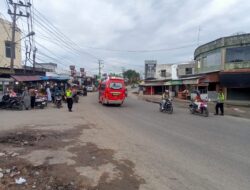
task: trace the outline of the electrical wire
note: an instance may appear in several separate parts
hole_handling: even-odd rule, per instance
[[[47,23],[47,25],[46,26],[42,25],[48,30],[54,34],[56,34],[58,38],[59,37],[60,37],[60,41],[64,41],[62,42],[65,43],[69,46],[74,50],[82,54],[82,53],[87,55],[94,59],[99,60],[100,58],[90,53],[83,50],[82,51],[82,47],[81,47],[64,34],[56,27],[41,13],[36,9],[34,7],[34,14],[37,16],[35,17],[40,19],[39,21],[38,19],[35,21],[40,23],[38,24],[42,24],[41,22]],[[75,48],[76,47],[78,48]]]
[[[191,44],[182,46],[173,47],[171,48],[167,48],[151,49],[133,50],[121,50],[105,48],[101,48],[86,46],[82,46],[85,48],[97,50],[102,51],[120,52],[129,53],[145,53],[156,52],[171,51],[176,50],[183,49],[195,46],[197,45],[194,43]],[[48,23],[56,30],[59,35],[65,38],[71,43],[74,45],[79,47],[78,44],[77,44],[70,39],[66,36],[48,20],[37,10],[35,9],[36,12]],[[80,48],[82,48],[81,46]]]

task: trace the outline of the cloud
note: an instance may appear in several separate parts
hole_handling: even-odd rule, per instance
[[[198,41],[198,29],[200,25],[200,39],[199,44],[205,43],[215,39],[233,34],[240,31],[249,32],[250,19],[248,15],[250,4],[243,0],[213,0],[209,1],[201,0],[130,0],[123,1],[111,0],[79,0],[69,1],[56,0],[52,1],[46,0],[41,1],[34,1],[35,8],[40,12],[67,36],[73,41],[77,43],[77,45],[70,44],[70,48],[66,48],[63,44],[62,40],[68,43],[68,39],[63,38],[58,35],[54,35],[50,32],[45,32],[38,23],[35,23],[36,35],[36,39],[51,51],[54,56],[64,58],[59,60],[68,65],[70,64],[68,60],[80,67],[85,67],[90,73],[98,73],[98,68],[97,59],[92,57],[88,53],[104,60],[104,70],[116,72],[120,72],[122,67],[135,69],[144,72],[144,59],[156,59],[160,63],[167,63],[185,61],[189,61],[193,56],[194,50]],[[115,52],[102,50],[93,48],[125,50],[144,50],[180,47],[193,44],[188,48],[178,49],[170,51],[141,53]],[[5,13],[5,16],[9,18],[4,1],[0,1],[0,11]],[[72,53],[72,48],[77,49],[76,53]],[[49,37],[49,40],[41,39],[45,36]]]

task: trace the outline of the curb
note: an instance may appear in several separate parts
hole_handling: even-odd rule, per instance
[[[228,114],[227,112],[227,115],[240,118],[244,118],[249,119],[249,118],[248,116],[243,114],[243,115],[236,112],[230,112],[230,110]],[[153,103],[158,104],[159,104],[161,100],[158,100],[149,98],[141,97],[140,99],[144,101]],[[189,101],[184,100],[184,101],[176,99],[173,100],[177,102],[175,103],[189,103]],[[215,106],[215,103],[211,102],[210,105],[211,106]],[[225,110],[226,112],[228,111],[226,110]],[[226,105],[228,105],[227,103]]]

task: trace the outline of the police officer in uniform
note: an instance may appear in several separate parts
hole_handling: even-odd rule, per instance
[[[72,112],[73,102],[73,93],[70,86],[69,85],[65,93],[67,102],[67,104],[69,112]]]

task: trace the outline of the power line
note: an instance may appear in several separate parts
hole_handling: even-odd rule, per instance
[[[34,13],[36,16],[36,18],[39,18],[41,22],[40,22],[37,20],[36,21],[40,24],[44,26],[43,27],[47,28],[50,32],[58,34],[55,36],[59,37],[57,36],[61,37],[60,40],[61,41],[62,41],[72,48],[73,50],[78,52],[82,54],[83,53],[93,58],[98,60],[99,58],[92,54],[81,49],[83,48],[78,45],[78,44],[74,42],[68,37],[63,33],[56,27],[47,19],[43,16],[43,14],[38,11],[38,10],[34,8]],[[45,26],[42,24],[40,23],[42,22],[48,24]],[[78,49],[74,48],[77,47],[78,47]]]
[[[47,48],[38,42],[36,42],[38,45],[45,49],[50,53],[52,54],[52,52]],[[56,56],[57,58],[62,59],[66,59],[61,57]],[[69,63],[73,65],[73,61],[72,63],[70,60],[66,60],[70,62]]]
[[[95,48],[89,47],[92,49],[103,51],[119,52],[124,53],[143,53],[158,52],[170,51],[174,50],[183,49],[191,47],[196,46],[196,44],[189,44],[191,45],[181,46],[169,48],[156,49],[152,49],[136,50],[118,50],[114,49],[102,48]]]
[[[54,38],[58,43],[55,44],[57,45],[61,48],[63,47],[77,55],[81,55],[82,53],[83,52],[78,52],[80,51],[74,48],[76,47],[74,47],[67,42],[62,39],[63,38],[58,38],[58,34],[57,36],[52,30],[51,32],[51,29],[46,26],[39,21],[36,22],[41,26],[41,28],[42,30],[49,34],[53,34],[54,36]],[[87,53],[85,52],[83,53],[85,54]],[[95,57],[94,59],[96,59]]]
[[[188,45],[175,47],[169,48],[152,49],[134,50],[121,50],[106,48],[99,48],[95,47],[83,46],[85,48],[97,50],[106,51],[117,52],[134,53],[143,53],[156,52],[169,51],[181,49],[192,47],[197,45],[193,43]],[[79,48],[83,48],[81,47],[66,36],[56,27],[48,20],[37,10],[35,9],[36,12],[41,15],[44,20],[48,23],[56,30],[59,35],[67,39],[71,43],[79,47]],[[97,58],[96,56],[95,58]]]

